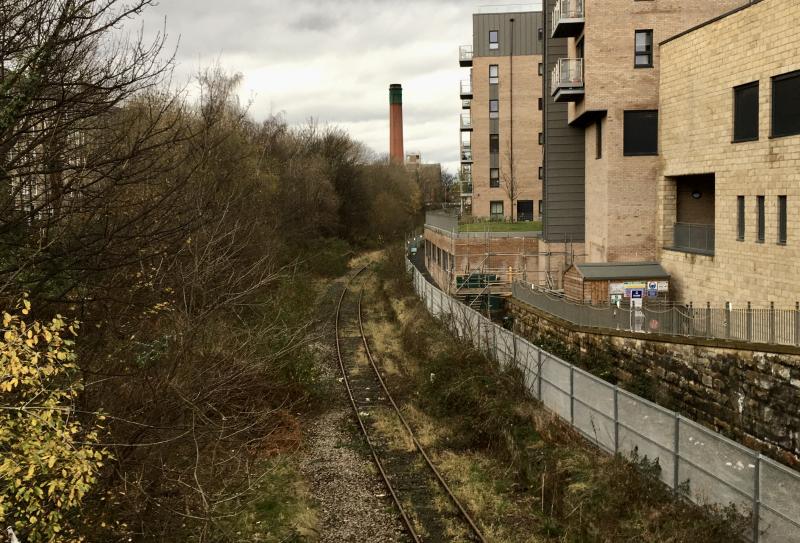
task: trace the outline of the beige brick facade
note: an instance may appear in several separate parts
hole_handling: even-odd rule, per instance
[[[512,126],[513,119],[513,177],[517,200],[533,200],[534,218],[539,219],[539,202],[542,198],[542,183],[539,177],[539,169],[542,164],[543,149],[539,144],[539,134],[542,130],[542,116],[538,109],[538,102],[542,95],[542,83],[537,69],[543,58],[539,55],[516,55],[512,57],[476,57],[473,62],[472,75],[473,98],[471,110],[473,129],[471,136],[473,155],[472,177],[473,185],[472,214],[478,217],[489,217],[491,201],[503,201],[505,217],[510,218],[512,207],[508,188],[511,184]],[[498,64],[499,74],[498,94],[499,104],[499,140],[500,188],[490,188],[490,170],[489,139],[490,131],[489,104],[490,97],[489,64]],[[513,65],[513,115],[512,110],[512,61]]]
[[[660,110],[661,114],[660,138],[663,172],[658,181],[657,237],[661,263],[672,274],[675,293],[682,300],[721,302],[730,301],[739,307],[749,301],[762,307],[771,300],[779,307],[793,307],[795,300],[800,300],[800,155],[800,136],[771,138],[772,77],[800,69],[800,3],[793,0],[766,0],[665,43],[661,48]],[[662,249],[671,245],[679,200],[675,184],[681,175],[715,174],[715,247],[713,257]],[[733,87],[759,81],[759,140],[733,144]],[[778,244],[777,198],[780,194],[788,197],[787,245]],[[765,242],[756,242],[756,198],[765,195]],[[737,198],[745,195],[745,240],[737,241]]]
[[[661,0],[643,1],[621,0],[585,0],[585,23],[582,36],[568,39],[569,55],[576,56],[576,42],[583,40],[585,96],[582,101],[569,106],[569,122],[579,120],[587,112],[606,112],[602,122],[603,135],[602,158],[596,158],[596,124],[588,124],[585,133],[586,234],[587,262],[616,262],[654,260],[657,254],[656,231],[654,218],[656,211],[656,181],[661,160],[659,156],[623,156],[623,119],[625,110],[654,110],[659,108],[659,72],[662,65],[657,44],[665,39],[743,4],[745,0]],[[652,68],[634,68],[635,30],[653,30],[654,55]]]

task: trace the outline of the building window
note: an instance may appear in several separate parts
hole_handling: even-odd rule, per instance
[[[543,63],[538,63],[538,75],[541,76],[545,73],[544,72]]]
[[[740,194],[737,198],[737,241],[745,241],[745,196]]]
[[[540,220],[543,214],[543,200],[539,200],[538,203],[538,213],[540,218]]]
[[[499,154],[499,134],[489,134],[489,150],[490,154]]]
[[[624,143],[623,154],[626,156],[646,156],[658,154],[658,110],[633,110],[635,111],[624,111]]]
[[[538,98],[538,110],[541,111],[543,110],[543,100],[542,98]]]
[[[491,30],[489,33],[489,50],[495,50],[499,49],[499,32],[496,30]]]
[[[490,201],[490,220],[500,220],[504,219],[504,201]]]
[[[489,84],[499,84],[499,66],[495,64],[491,64],[489,67]]]
[[[596,159],[602,159],[602,154],[603,140],[602,138],[603,134],[602,129],[602,119],[598,119],[596,123]]]
[[[653,30],[637,30],[635,33],[635,68],[646,68],[653,67]]]
[[[490,119],[499,119],[499,100],[489,100],[489,115]]]
[[[738,142],[758,140],[759,120],[759,82],[748,83],[734,88],[734,134],[733,141]]]
[[[579,59],[585,58],[584,44],[584,40],[582,37],[576,44],[576,58],[581,58]]]
[[[541,28],[538,28],[538,40],[541,41],[543,40],[543,28],[539,27]]]
[[[544,136],[543,132],[539,132],[538,135],[538,141],[539,145],[543,145],[544,143]]]
[[[757,242],[764,243],[765,239],[765,196],[759,195],[757,198]]]
[[[798,97],[800,93],[800,70],[790,73],[778,76],[772,78],[772,137],[780,137],[800,134],[800,101]]]
[[[785,245],[787,242],[787,195],[780,195],[778,198],[778,244]]]
[[[543,167],[540,166],[538,169],[538,179],[543,179]]]
[[[500,188],[500,181],[499,168],[490,168],[490,188]]]

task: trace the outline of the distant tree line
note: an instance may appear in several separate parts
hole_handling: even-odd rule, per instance
[[[317,336],[311,325],[315,281],[344,273],[343,263],[350,251],[398,240],[415,225],[421,205],[420,189],[404,168],[386,164],[340,129],[309,124],[294,128],[278,117],[258,123],[236,97],[239,78],[214,67],[196,76],[199,99],[169,89],[172,60],[165,56],[163,35],[148,44],[140,37],[119,37],[118,29],[140,15],[153,0],[2,0],[0,8],[0,298],[4,309],[0,349],[0,525],[12,525],[24,541],[224,541],[226,521],[237,514],[264,475],[263,456],[299,444],[297,413],[318,401],[310,344]]]

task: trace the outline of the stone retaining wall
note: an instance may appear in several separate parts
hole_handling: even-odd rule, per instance
[[[687,338],[682,342],[676,342],[676,338],[655,336],[645,339],[630,333],[607,335],[588,328],[578,327],[544,313],[516,299],[509,299],[508,306],[517,333],[561,356],[580,367],[663,406],[676,411],[743,444],[795,468],[800,467],[800,350],[782,347],[777,354],[754,350],[719,342]]]

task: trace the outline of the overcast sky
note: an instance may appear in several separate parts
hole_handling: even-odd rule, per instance
[[[421,151],[426,162],[440,162],[454,172],[458,164],[459,80],[468,76],[468,69],[458,67],[458,45],[471,43],[471,14],[479,5],[499,2],[371,0],[161,0],[159,5],[149,10],[144,21],[148,35],[158,30],[165,20],[169,43],[173,46],[179,42],[177,80],[184,81],[199,68],[218,61],[226,71],[243,73],[242,98],[252,101],[252,114],[259,119],[282,112],[290,123],[299,123],[313,116],[321,122],[339,125],[380,154],[388,153],[388,85],[400,82],[404,87],[405,149]]]

